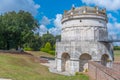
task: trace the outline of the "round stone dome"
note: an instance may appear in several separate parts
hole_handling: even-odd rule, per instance
[[[78,17],[81,18],[81,16],[83,16],[83,15],[92,15],[92,17],[95,16],[97,18],[98,17],[102,17],[107,22],[107,15],[106,15],[106,9],[101,9],[97,7],[89,7],[89,6],[83,6],[83,7],[72,7],[71,10],[68,11],[66,10],[64,11],[63,18],[62,18],[62,22],[64,22],[64,20],[66,20],[66,19],[71,19],[71,18]],[[85,16],[88,17],[88,16]],[[89,17],[90,17],[90,16]]]

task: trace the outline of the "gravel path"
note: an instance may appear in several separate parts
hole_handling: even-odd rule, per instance
[[[59,72],[56,70],[55,61],[56,60],[48,60],[48,63],[40,63],[43,65],[48,67],[50,72],[63,75],[69,76],[73,75],[67,72]]]

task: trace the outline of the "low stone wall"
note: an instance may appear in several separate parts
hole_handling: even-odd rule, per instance
[[[120,74],[120,62],[114,62],[113,67],[112,65],[112,69],[116,71]],[[119,76],[120,76],[120,75],[119,74]]]
[[[120,76],[119,72],[112,69],[113,68],[108,68],[96,62],[94,62],[90,61],[88,65],[89,73],[88,71],[89,75],[90,76],[95,80],[120,80]]]

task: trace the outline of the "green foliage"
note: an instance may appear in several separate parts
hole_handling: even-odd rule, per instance
[[[27,42],[28,42],[33,38],[31,37],[35,34],[34,33],[33,31],[37,28],[38,24],[37,22],[29,12],[26,12],[21,10],[21,12],[20,10],[17,14],[15,11],[6,13],[5,14],[0,16],[0,45],[3,45],[1,46],[3,47],[0,46],[0,49],[9,49],[13,48],[17,49],[19,47],[17,46],[23,47],[23,45]]]
[[[54,55],[55,55],[55,51],[53,50],[52,50],[48,52],[49,54]]]
[[[48,68],[40,64],[38,60],[38,62],[35,62],[34,58],[34,56],[36,57],[43,55],[42,56],[50,57],[52,56],[41,52],[30,52],[34,55],[33,57],[31,56],[21,55],[5,54],[0,54],[0,77],[5,78],[7,78],[13,80],[89,80],[89,77],[85,75],[81,75],[69,76],[65,76],[57,74],[52,73],[48,71]]]
[[[56,40],[60,41],[61,39],[61,35],[56,35],[55,38]]]
[[[79,75],[81,73],[77,72],[76,71],[75,75]]]
[[[120,50],[120,46],[114,46],[114,50]]]
[[[25,43],[24,46],[25,47],[29,47],[33,49],[34,51],[38,51],[41,47],[42,45],[42,41],[40,36],[38,35],[33,35],[30,41]]]
[[[29,47],[24,48],[25,51],[33,51],[33,49]]]
[[[49,50],[45,48],[41,48],[40,51],[47,52],[48,54]]]
[[[55,55],[55,50],[51,50],[54,48],[52,48],[50,43],[48,42],[47,42],[44,47],[45,48],[41,48],[40,51],[46,52],[52,55]]]
[[[61,37],[60,35],[54,36],[48,32],[46,33],[48,34],[44,34],[41,36],[38,35],[40,34],[35,33],[38,28],[38,23],[34,18],[29,12],[26,12],[21,10],[18,12],[14,12],[16,11],[9,12],[2,15],[0,15],[0,49],[7,50],[14,49],[18,49],[18,47],[22,48],[29,50],[28,48],[31,48],[32,50],[36,50],[36,51],[40,49],[40,48],[44,48],[48,49],[48,51],[56,50],[55,49],[55,44],[57,39],[61,40],[60,39]]]
[[[81,72],[76,72],[75,75],[85,75]]]
[[[43,43],[42,47],[43,46],[48,42],[50,42],[51,46],[53,46],[54,45],[56,41],[55,42],[55,37],[51,34],[48,32],[47,34],[43,34],[42,39]]]
[[[50,50],[52,49],[50,48],[52,48],[50,43],[48,41],[45,45],[45,49]]]
[[[53,50],[55,50],[56,46],[55,44],[53,47]]]

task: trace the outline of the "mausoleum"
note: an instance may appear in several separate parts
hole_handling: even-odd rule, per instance
[[[70,10],[67,11],[66,9],[64,12],[63,17],[61,21],[62,25],[61,37],[61,41],[60,42],[56,42],[56,68],[58,72],[67,72],[73,74],[76,72],[80,72],[85,70],[88,69],[88,61],[94,61],[99,63],[105,66],[110,67],[112,66],[112,63],[114,59],[113,51],[113,47],[112,43],[108,41],[108,37],[107,24],[108,20],[107,16],[106,11],[105,9],[101,9],[97,7],[90,7],[86,6],[82,7],[76,7],[75,9],[74,5]]]

